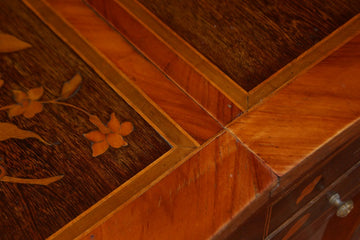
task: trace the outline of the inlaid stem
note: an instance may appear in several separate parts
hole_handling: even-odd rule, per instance
[[[51,177],[47,178],[35,179],[19,178],[7,176],[4,176],[0,181],[7,182],[24,184],[28,184],[43,185],[48,185],[61,179],[62,177],[63,179],[63,175],[58,175],[60,176]]]
[[[47,104],[56,104],[65,106],[70,107],[77,110],[82,112],[89,116],[90,118],[91,114],[90,113],[83,109],[74,105],[64,102],[60,102],[55,100],[50,100],[52,101],[45,101],[40,103]]]

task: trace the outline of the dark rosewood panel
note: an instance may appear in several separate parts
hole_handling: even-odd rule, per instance
[[[44,239],[97,202],[169,150],[171,146],[139,115],[120,97],[84,62],[52,32],[28,9],[18,0],[0,1],[0,180],[0,239]]]
[[[242,87],[249,91],[325,37],[358,13],[360,12],[360,2],[356,0],[333,0],[325,1],[321,0],[287,1],[250,0],[242,1],[231,0],[227,1],[219,1],[215,0],[207,1],[183,0],[179,1],[159,0],[138,0],[161,20],[222,70]]]

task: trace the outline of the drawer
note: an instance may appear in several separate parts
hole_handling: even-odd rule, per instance
[[[265,204],[265,205],[260,208],[250,217],[247,220],[234,230],[229,234],[224,234],[222,233],[212,238],[214,240],[225,240],[223,239],[230,240],[234,240],[232,239],[241,240],[256,240],[263,239],[264,237],[264,229],[266,228],[268,211],[269,211],[269,206]]]
[[[289,220],[290,223],[285,223],[277,229],[270,234],[266,239],[269,240],[279,240],[296,239],[297,234],[299,233],[311,224],[313,224],[317,220],[326,218],[336,213],[336,208],[332,206],[329,202],[329,196],[335,193],[337,193],[341,196],[341,200],[344,201],[350,200],[356,193],[360,191],[360,162],[342,176],[333,184],[323,191],[320,195],[310,202],[294,216],[292,220]],[[300,239],[304,239],[302,235]]]
[[[332,184],[335,180],[343,174],[355,164],[360,161],[360,138],[350,141],[342,147],[330,155],[327,159],[323,161],[323,164],[304,177],[302,181],[291,189],[278,201],[273,204],[270,224],[269,227],[269,232],[273,231],[316,196],[325,188]]]

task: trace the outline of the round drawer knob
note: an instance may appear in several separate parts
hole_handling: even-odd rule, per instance
[[[345,217],[350,213],[354,206],[353,203],[354,202],[350,200],[345,202],[341,201],[340,196],[338,193],[336,193],[332,195],[331,196],[329,199],[329,203],[337,207],[338,209],[336,213],[337,216],[340,217]]]

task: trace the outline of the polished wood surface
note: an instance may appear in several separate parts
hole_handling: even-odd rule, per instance
[[[333,214],[332,212],[328,212],[322,216],[304,230],[294,235],[293,240],[300,240],[304,239],[311,240],[325,240],[327,239],[323,239],[324,232],[326,229],[326,227],[327,223]]]
[[[88,142],[88,153],[91,158],[102,159],[101,172],[107,162],[118,162],[127,157],[126,150],[135,146],[141,151],[148,151],[131,139],[138,133],[139,120],[149,129],[138,142],[159,153],[152,158],[148,165],[105,196],[66,222],[62,228],[55,227],[49,239],[174,239],[210,238],[219,239],[232,237],[255,240],[270,238],[296,237],[328,211],[323,188],[339,191],[347,196],[352,195],[353,184],[358,181],[358,174],[344,173],[357,162],[359,151],[350,144],[360,135],[359,84],[355,81],[359,73],[359,51],[360,35],[351,40],[358,32],[359,17],[354,18],[277,72],[278,79],[269,78],[248,93],[161,22],[139,2],[124,0],[115,1],[99,0],[114,26],[108,25],[81,0],[23,0],[27,5],[51,31],[43,39],[55,37],[96,76],[92,81],[102,81],[90,86],[101,88],[96,96],[103,94],[100,102],[83,92],[87,78],[79,71],[54,84],[51,77],[32,81],[38,85],[27,85],[18,75],[13,83],[6,74],[0,76],[0,91],[16,90],[5,96],[15,104],[3,106],[4,116],[12,121],[23,118],[27,121],[43,116],[48,107],[47,98],[57,108],[79,113],[71,126],[74,127],[83,114],[91,127],[80,136]],[[4,58],[8,68],[2,70],[8,73],[13,67],[22,74],[31,68],[9,63],[7,55],[20,56],[35,44],[18,35],[0,31],[0,58]],[[32,141],[46,148],[50,142],[48,137],[56,130],[39,132],[33,125],[25,129],[10,122],[1,125],[0,141],[7,142],[10,134],[15,142]],[[0,176],[2,184],[48,189],[61,183],[68,176],[60,173],[35,179],[14,175],[0,165]],[[251,111],[241,115],[240,108],[245,110],[284,83],[310,67],[312,68],[266,99]],[[147,137],[157,137],[166,149],[149,142]],[[124,118],[122,101],[134,115]],[[107,101],[115,101],[117,111],[111,111]],[[303,224],[294,224],[307,214],[311,214]],[[122,151],[124,156],[108,157],[116,151]],[[87,100],[76,102],[85,95],[92,106],[85,105]],[[31,64],[32,56],[26,58],[26,64]],[[166,41],[162,34],[168,34],[170,41]],[[22,89],[13,88],[17,81]],[[69,64],[62,60],[58,67]],[[6,156],[0,152],[0,158],[7,160]],[[90,113],[90,106],[98,111]],[[341,157],[349,159],[341,164]],[[195,54],[191,61],[186,57]],[[149,21],[159,27],[153,28]],[[349,42],[336,51],[344,42]],[[47,87],[49,82],[55,87]],[[286,71],[292,72],[288,77]]]
[[[73,239],[122,205],[143,192],[160,179],[188,155],[198,143],[171,119],[170,119],[136,88],[127,77],[114,68],[109,61],[96,51],[45,4],[41,1],[26,1],[27,8],[19,1],[2,1],[2,27],[0,35],[1,67],[1,118],[6,119],[1,124],[0,138],[1,142],[1,192],[7,196],[7,201],[0,201],[4,204],[2,215],[4,220],[18,218],[13,221],[6,221],[2,224],[1,237],[7,239],[44,239],[53,234],[50,239]],[[61,169],[61,175],[49,175]],[[17,157],[22,161],[12,161]],[[36,13],[36,17],[27,7]],[[19,22],[24,28],[18,27]]]
[[[281,239],[282,240],[288,240],[295,235],[296,232],[306,223],[310,216],[310,213],[308,213],[306,214],[296,221]]]
[[[0,69],[2,81],[0,104],[1,108],[0,123],[1,139],[0,148],[2,173],[7,172],[0,181],[2,197],[1,204],[2,213],[0,229],[2,239],[41,239],[45,238],[86,210],[171,149],[167,141],[160,135],[67,46],[56,36],[28,9],[19,1],[1,1],[0,30],[8,35],[1,39],[7,39],[11,36],[12,48],[0,55]],[[48,183],[49,177],[59,176]]]
[[[316,185],[318,185],[320,181],[323,177],[322,175],[319,175],[310,183],[304,188],[302,190],[298,197],[297,196],[296,203],[297,205],[312,193],[315,189]]]
[[[280,1],[272,2],[260,0],[254,1],[196,1],[190,0],[182,1],[138,0],[162,21],[209,59],[243,88],[248,91],[263,81],[340,26],[360,12],[360,3],[355,0],[337,0],[327,1],[325,5],[321,0],[311,1]]]
[[[185,93],[172,82],[160,71],[152,64],[148,61],[121,36],[104,22],[94,13],[80,0],[67,0],[65,1],[53,0],[46,1],[79,32],[95,47],[123,72],[148,96],[167,114],[172,118],[201,144],[221,130],[221,125],[211,115],[195,102]],[[211,91],[210,87],[208,94],[208,101],[217,112],[214,116],[221,119],[224,125],[241,112],[227,100],[220,96],[214,99],[209,96],[217,96],[218,92]],[[215,99],[220,102],[224,102],[224,105],[217,105],[215,101],[210,101]],[[193,120],[198,118],[198,122]],[[228,105],[232,105],[229,109]]]
[[[351,39],[356,36],[360,28],[360,13],[359,13],[345,24],[338,28],[322,40],[288,64],[274,74],[249,92],[248,101],[248,109],[260,102],[264,98],[272,93],[285,84],[293,79],[300,74],[310,69],[343,45]]]
[[[95,72],[101,76],[106,83],[118,94],[127,101],[128,104],[137,111],[139,115],[146,119],[151,126],[163,135],[170,144],[178,146],[191,147],[200,145],[175,122],[171,119],[157,106],[133,84],[129,77],[125,75],[115,67],[113,63],[94,47],[81,35],[63,18],[43,0],[23,0],[32,11],[34,11],[41,20],[68,45],[83,59],[92,67]]]
[[[230,116],[226,114],[230,110],[225,108],[230,104],[228,98],[232,99],[233,103],[242,110],[246,110],[247,106],[247,92],[243,90],[240,86],[232,82],[232,80],[202,56],[197,53],[186,43],[181,39],[173,35],[170,29],[162,24],[150,14],[138,2],[130,0],[121,1],[107,1],[89,0],[88,2],[93,9],[118,29],[117,30],[127,38],[131,42],[174,81],[190,94],[221,122],[227,122]],[[219,103],[217,107],[214,102]],[[219,111],[219,107],[224,110]]]
[[[204,88],[214,95],[216,89],[207,87],[208,83],[227,96],[232,102],[243,110],[249,109],[283,85],[301,73],[307,70],[330,54],[336,49],[353,37],[360,26],[360,16],[359,11],[353,11],[354,17],[341,26],[329,32],[319,41],[306,48],[296,46],[297,51],[300,50],[298,56],[277,70],[250,89],[244,88],[217,67],[207,58],[195,49],[193,45],[182,38],[165,23],[160,20],[149,10],[137,1],[127,0],[87,0],[91,7],[120,32],[161,69],[168,74],[178,84],[213,114],[217,112],[216,108],[209,108],[207,98],[203,96]],[[260,18],[250,20],[254,25],[276,27],[277,23],[268,18],[261,18],[261,14],[266,12],[268,14],[277,3],[266,3],[257,0],[263,4],[271,9],[262,9],[262,11],[252,13]],[[297,20],[293,20],[296,24],[289,24],[284,22],[279,25],[299,30],[299,35],[304,34],[312,29],[299,29],[310,23],[299,20],[297,15]],[[273,17],[279,16],[292,19],[298,12],[291,16],[281,11],[288,7],[296,6],[295,2],[288,6],[279,8],[280,12],[275,11]],[[279,53],[286,55],[288,47],[280,45],[287,41],[269,40],[274,44],[278,44],[279,48],[275,48],[275,53],[282,46],[285,50]],[[237,10],[235,10],[224,3],[221,9],[213,9],[208,11],[228,11],[236,14]],[[233,51],[229,55],[236,55],[237,51],[241,52],[243,49],[236,48],[232,49],[228,46],[228,50]],[[230,32],[225,31],[219,32],[215,29],[216,35],[223,34],[225,40]],[[245,31],[242,36],[252,39],[253,35],[250,31]],[[254,70],[257,75],[264,74],[252,65],[247,66]],[[237,30],[247,27],[241,24],[233,28]],[[235,71],[244,71],[244,67],[236,68],[230,67]],[[276,62],[265,61],[267,66],[276,64]],[[332,10],[339,13],[344,9],[338,8]],[[286,31],[277,28],[279,35]],[[192,25],[187,25],[185,28],[194,30]],[[191,9],[185,9],[184,14],[191,12]],[[261,51],[274,50],[264,47]],[[215,116],[219,121],[224,122],[221,118]],[[182,77],[184,73],[188,73],[186,78]],[[198,3],[206,6],[210,3]],[[266,34],[257,39],[266,38]],[[243,45],[249,45],[248,42],[242,42]],[[198,72],[204,78],[198,78]],[[249,51],[250,55],[254,57],[253,52]],[[175,2],[168,5],[174,7]],[[197,14],[194,18],[201,19]],[[184,5],[192,1],[185,1]],[[327,8],[326,4],[320,8]],[[189,74],[195,70],[196,74]],[[197,83],[195,88],[192,82]],[[145,2],[151,5],[151,1]],[[217,44],[213,49],[217,50]],[[164,5],[160,4],[159,9]],[[320,16],[317,13],[315,18]],[[289,41],[294,40],[290,37]],[[177,8],[179,4],[172,10]],[[217,109],[225,109],[221,107]]]
[[[302,162],[304,158],[316,150],[322,145],[355,121],[360,118],[360,106],[358,77],[360,73],[359,55],[360,51],[360,34],[345,45],[311,69],[284,87],[262,104],[237,119],[230,125],[230,129],[280,176],[285,174]]]
[[[253,240],[264,239],[269,235],[294,216],[299,216],[298,212],[302,212],[307,205],[312,205],[319,195],[326,193],[331,185],[344,175],[347,176],[347,172],[360,161],[360,140],[358,131],[357,139],[351,139],[339,149],[332,154],[329,155],[319,163],[315,164],[312,169],[308,171],[298,179],[293,179],[287,188],[283,188],[282,177],[276,187],[272,188],[270,200],[258,207],[258,201],[255,201],[234,218],[229,224],[214,235],[213,239],[240,239]],[[323,213],[319,215],[315,214],[314,218],[319,217],[316,224],[309,233],[310,239],[317,240],[322,238],[317,238],[311,234],[316,230],[320,230],[315,233],[319,236],[323,234],[326,227],[326,221],[319,216]],[[312,191],[302,198],[301,202],[297,202],[298,197],[302,195],[304,191],[309,185],[313,185],[314,181],[318,182]],[[295,235],[301,239],[302,234],[296,233]],[[349,188],[355,187],[356,184],[349,184]],[[251,211],[250,218],[247,211]],[[357,125],[357,130],[360,125]]]
[[[216,233],[212,238],[214,240],[222,240],[226,239],[231,240],[235,239],[240,240],[253,240],[264,239],[268,234],[268,226],[271,214],[271,208],[266,204],[262,203],[262,207],[259,208],[255,211],[248,217],[246,213],[246,209],[242,211],[242,213],[237,215],[234,219]],[[257,208],[253,206],[257,204],[252,203],[251,209],[255,209]],[[237,223],[241,221],[241,224]]]
[[[119,2],[88,1],[91,5],[95,5],[97,10],[107,18],[110,18],[110,22],[131,42],[173,81],[187,92],[210,113],[223,124],[226,124],[239,114],[240,109],[229,100],[219,89],[215,88],[212,84],[177,53],[173,51],[173,46],[170,46],[153,35],[152,31],[143,26],[133,14],[128,12]],[[130,4],[135,3],[130,0]]]
[[[274,184],[275,178],[271,171],[228,132],[224,132],[213,141],[207,144],[193,156],[168,176],[154,186],[141,196],[122,209],[117,212],[110,218],[81,239],[113,239],[114,235],[118,239],[206,239],[212,236],[214,231],[240,211],[266,189]]]

